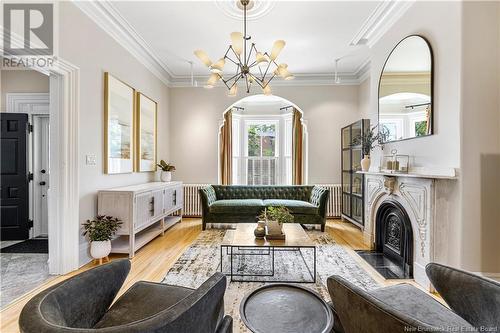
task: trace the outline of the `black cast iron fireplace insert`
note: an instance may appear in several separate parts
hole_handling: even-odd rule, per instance
[[[359,255],[387,279],[405,279],[413,277],[413,236],[410,219],[404,207],[398,202],[392,199],[387,199],[381,204],[376,213],[375,230],[375,251],[357,251]]]

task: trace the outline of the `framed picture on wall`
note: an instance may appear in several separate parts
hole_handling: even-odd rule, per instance
[[[137,151],[136,156],[135,170],[139,172],[145,172],[156,171],[157,137],[157,103],[148,97],[141,93],[137,93],[136,100],[136,147]]]
[[[130,173],[134,171],[134,161],[133,157],[134,151],[134,121],[135,99],[135,89],[106,72],[104,75],[104,155],[104,173],[110,174]]]

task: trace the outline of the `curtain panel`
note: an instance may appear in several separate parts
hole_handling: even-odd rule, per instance
[[[220,132],[220,177],[222,185],[231,185],[232,181],[232,110],[228,110],[224,115],[224,122]]]
[[[302,114],[298,110],[294,109],[293,113],[292,136],[292,184],[297,185],[303,185],[303,135]]]

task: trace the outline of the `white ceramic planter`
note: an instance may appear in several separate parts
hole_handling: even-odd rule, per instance
[[[361,165],[362,171],[369,171],[371,163],[370,156],[371,155],[364,155],[364,157],[361,161]]]
[[[162,182],[170,182],[172,178],[172,172],[168,171],[161,171],[160,178]]]
[[[282,233],[282,224],[277,221],[273,220],[269,220],[268,222],[267,220],[267,231],[269,235],[281,235]]]
[[[100,259],[106,257],[110,254],[111,250],[111,242],[112,241],[109,240],[105,241],[92,241],[90,244],[90,252],[91,256],[95,259]]]

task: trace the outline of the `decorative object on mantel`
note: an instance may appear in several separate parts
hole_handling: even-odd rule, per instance
[[[294,218],[287,207],[281,206],[276,207],[270,206],[263,211],[259,217],[259,220],[263,220],[266,221],[266,239],[285,239],[285,235],[282,230],[283,228],[283,223],[293,223]]]
[[[391,150],[391,155],[386,155],[382,156],[381,167],[381,171],[388,173],[408,173],[409,169],[409,155],[403,155],[397,154],[397,149]],[[366,169],[362,171],[367,171]]]
[[[160,160],[160,161],[157,165],[161,170],[160,178],[162,182],[170,182],[172,178],[172,172],[176,170],[175,166],[169,163],[167,163],[163,160]]]
[[[102,215],[97,215],[95,219],[86,221],[83,225],[84,232],[83,236],[88,236],[90,243],[90,252],[91,256],[102,264],[104,257],[108,262],[109,260],[108,256],[111,251],[111,239],[122,223],[120,219],[112,216]]]
[[[264,94],[271,95],[270,81],[275,77],[280,76],[287,81],[295,77],[288,71],[288,65],[284,63],[279,64],[275,61],[285,44],[284,40],[275,40],[271,53],[264,52],[264,53],[258,51],[253,42],[248,50],[247,43],[251,38],[247,33],[247,10],[254,6],[254,1],[248,0],[239,0],[238,5],[243,11],[243,33],[239,32],[234,32],[230,34],[231,40],[231,44],[222,58],[213,64],[205,52],[201,50],[197,50],[193,53],[209,68],[212,73],[207,82],[206,88],[213,88],[220,79],[229,90],[229,96],[236,96],[238,87],[237,82],[242,79],[246,88],[246,92],[249,93],[252,84],[256,83],[261,87]],[[236,65],[236,69],[224,78],[223,73],[223,68],[227,60]],[[270,70],[272,65],[274,70]]]
[[[370,156],[371,151],[377,146],[379,142],[383,141],[382,137],[384,134],[380,130],[378,124],[369,129],[366,131],[362,132],[352,139],[352,145],[356,146],[360,145],[362,149],[363,153],[363,158],[361,161],[361,165],[362,171],[368,171],[370,167],[371,163]],[[374,131],[377,130],[377,133]]]

